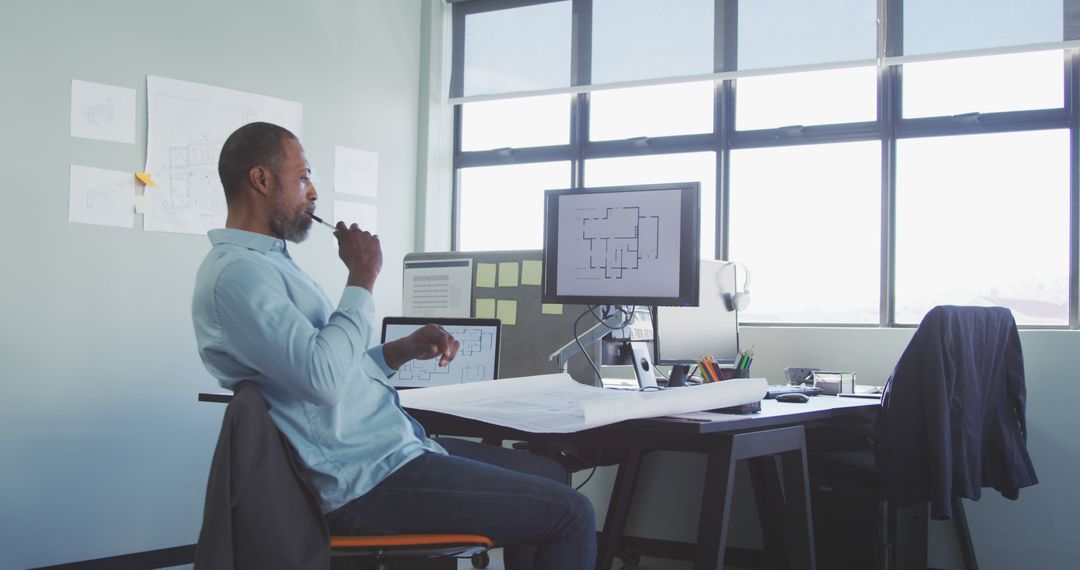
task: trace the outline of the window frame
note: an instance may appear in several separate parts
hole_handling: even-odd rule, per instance
[[[882,143],[881,180],[881,240],[879,308],[879,323],[743,323],[756,326],[911,328],[917,325],[895,323],[896,185],[897,141],[912,138],[1057,129],[1070,131],[1069,325],[1023,325],[1025,329],[1080,329],[1080,121],[1080,48],[1067,48],[1063,50],[1064,106],[1060,108],[904,119],[902,115],[902,65],[879,66],[877,77],[877,116],[875,121],[740,131],[734,129],[738,79],[714,79],[713,129],[711,133],[598,141],[589,140],[589,92],[572,95],[569,145],[461,151],[462,105],[454,105],[453,194],[451,250],[458,250],[460,207],[458,173],[463,168],[507,164],[569,160],[571,164],[570,188],[583,188],[585,160],[600,158],[711,151],[716,153],[715,250],[717,259],[727,259],[729,241],[730,151],[740,149],[876,140]],[[514,8],[563,0],[451,0],[453,35],[451,97],[460,96],[463,71],[464,22],[467,15],[481,12]],[[571,86],[589,85],[591,77],[592,0],[572,0]],[[714,0],[714,73],[736,71],[738,0]],[[880,0],[879,4],[878,55],[898,58],[903,52],[903,0]],[[1080,0],[1064,0],[1064,39],[1080,38]]]

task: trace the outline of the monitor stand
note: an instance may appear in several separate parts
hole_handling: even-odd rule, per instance
[[[638,382],[639,388],[657,388],[656,378],[648,348],[648,343],[642,342],[629,342],[632,354],[634,368]]]
[[[690,369],[690,365],[681,364],[679,365],[673,365],[671,368],[668,379],[667,387],[681,387],[686,385]]]

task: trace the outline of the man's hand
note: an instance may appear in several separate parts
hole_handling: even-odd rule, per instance
[[[356,223],[347,228],[344,223],[339,221],[336,226],[334,234],[339,244],[339,256],[348,268],[349,272],[347,285],[361,286],[371,292],[382,265],[382,258],[381,245],[378,237],[366,231],[359,229]]]
[[[407,336],[383,345],[383,355],[388,366],[395,370],[412,359],[426,360],[439,357],[439,366],[444,367],[454,359],[461,343],[441,327],[434,324],[428,324]]]

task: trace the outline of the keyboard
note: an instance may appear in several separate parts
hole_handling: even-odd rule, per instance
[[[808,396],[815,396],[822,393],[821,388],[805,385],[768,385],[765,399],[775,399],[777,395],[791,393],[799,393]]]

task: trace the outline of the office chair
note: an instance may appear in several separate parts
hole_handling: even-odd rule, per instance
[[[982,487],[993,487],[1009,499],[1018,499],[1019,489],[1038,483],[1026,446],[1025,385],[1022,352],[1014,319],[1007,308],[938,306],[927,313],[901,356],[884,389],[881,410],[873,426],[832,425],[808,434],[810,471],[816,515],[827,517],[829,501],[855,503],[851,498],[864,494],[882,500],[861,517],[874,516],[879,523],[875,537],[869,535],[863,522],[863,536],[834,537],[832,545],[826,535],[817,552],[835,554],[841,542],[854,549],[859,540],[871,539],[878,544],[875,565],[881,569],[927,568],[927,512],[933,519],[953,519],[966,569],[978,568],[961,498],[979,500]],[[836,528],[836,520],[822,520],[817,529]]]
[[[253,383],[243,382],[237,385],[234,396],[227,408],[212,462],[208,483],[202,526],[195,554],[195,567],[201,569],[329,568],[334,556],[334,568],[349,566],[382,570],[407,559],[412,566],[436,567],[425,559],[440,558],[446,568],[456,568],[456,558],[474,557],[474,562],[483,562],[492,542],[486,537],[475,535],[440,535],[330,536],[315,493],[308,483],[293,448],[275,426],[268,412],[269,407]]]

